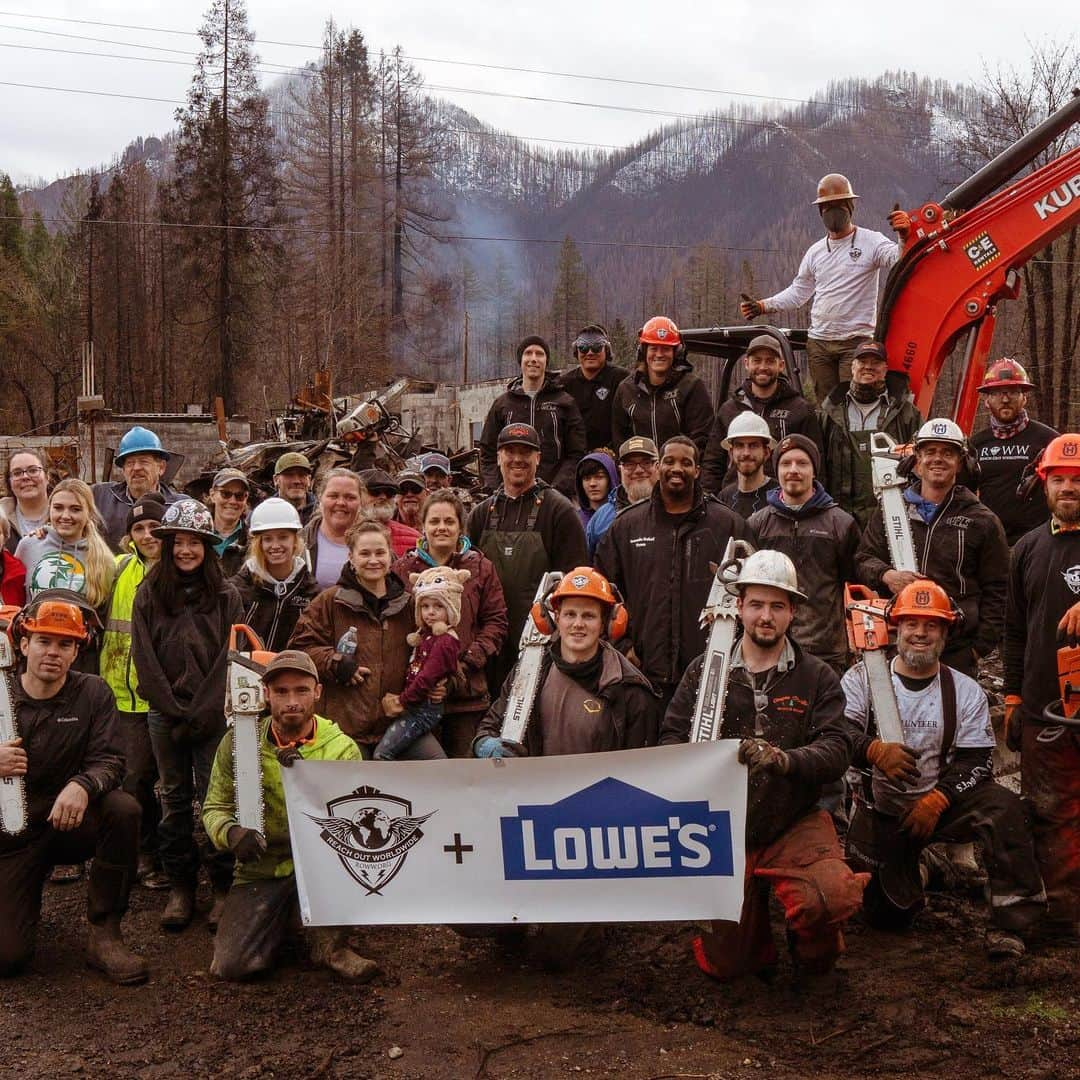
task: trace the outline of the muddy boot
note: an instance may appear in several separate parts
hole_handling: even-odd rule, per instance
[[[90,924],[86,949],[86,963],[92,968],[101,972],[111,981],[120,985],[132,985],[146,981],[149,971],[145,960],[130,950],[123,941],[120,929],[120,915],[109,915],[103,923]]]
[[[207,916],[207,924],[210,931],[216,933],[219,924],[221,920],[228,892],[222,891],[214,890],[212,904],[209,912]]]
[[[985,942],[988,957],[992,960],[1001,960],[1020,959],[1025,953],[1026,947],[1024,942],[1020,936],[1010,931],[999,929],[989,929],[986,934]]]
[[[949,843],[943,845],[946,855],[954,870],[961,888],[979,888],[985,885],[988,879],[986,872],[979,866],[975,856],[974,843],[957,844]]]
[[[375,961],[362,957],[347,945],[345,933],[330,929],[320,929],[308,931],[310,957],[312,961],[328,968],[344,978],[356,982],[367,982],[380,972],[379,966]]]
[[[187,927],[193,918],[195,907],[195,886],[173,883],[165,906],[160,917],[160,924],[163,929],[172,930],[181,930]]]

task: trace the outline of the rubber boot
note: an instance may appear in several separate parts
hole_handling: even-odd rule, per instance
[[[127,947],[121,935],[119,915],[109,915],[102,923],[90,923],[86,949],[86,963],[92,968],[101,972],[111,981],[119,985],[133,985],[146,981],[149,971],[146,961]]]
[[[207,924],[211,932],[216,933],[219,924],[221,920],[224,909],[226,899],[228,894],[227,890],[223,891],[214,890],[212,904],[209,912],[207,916]]]
[[[194,885],[178,884],[174,883],[168,897],[160,918],[160,924],[163,929],[174,930],[182,930],[190,924],[194,915],[196,890]]]
[[[340,976],[351,981],[363,983],[371,980],[380,970],[378,964],[372,960],[361,956],[347,945],[345,934],[340,931],[329,929],[308,930],[310,956],[313,961],[330,969]]]

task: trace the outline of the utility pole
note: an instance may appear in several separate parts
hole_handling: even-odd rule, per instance
[[[463,335],[463,372],[462,381],[463,385],[468,385],[469,345],[469,314],[467,310],[464,312]]]

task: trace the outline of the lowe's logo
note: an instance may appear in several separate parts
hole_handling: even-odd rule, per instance
[[[610,776],[553,804],[519,806],[517,816],[500,818],[505,880],[556,879],[659,878],[695,876],[733,876],[733,860],[730,812],[709,810],[708,801],[672,802]]]

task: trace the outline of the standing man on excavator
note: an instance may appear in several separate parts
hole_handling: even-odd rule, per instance
[[[791,311],[801,307],[813,296],[807,351],[810,373],[819,404],[838,382],[850,380],[854,347],[874,334],[880,270],[889,268],[899,259],[899,244],[878,232],[853,225],[856,195],[847,176],[832,172],[821,179],[813,205],[817,207],[827,234],[808,249],[789,288],[764,299],[745,299],[740,306],[741,315],[748,319],[774,312]],[[889,223],[903,242],[911,225],[907,213],[896,208],[889,216]]]
[[[1026,409],[1028,392],[1034,389],[1025,370],[1015,359],[1003,358],[989,365],[978,391],[989,411],[989,427],[972,435],[970,445],[980,465],[979,497],[1001,520],[1010,547],[1014,546],[1027,532],[1043,524],[1051,516],[1041,484],[1035,486],[1027,499],[1019,497],[1017,490],[1024,472],[1059,433],[1053,428],[1030,419]]]

